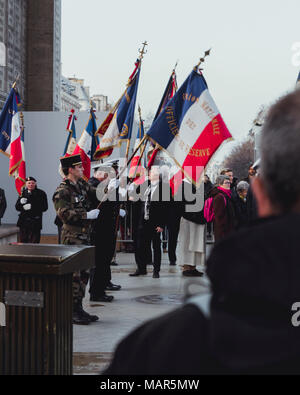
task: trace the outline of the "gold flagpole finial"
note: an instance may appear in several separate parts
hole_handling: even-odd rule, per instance
[[[17,83],[20,77],[20,74],[18,74],[12,86],[13,89],[15,89]]]
[[[147,51],[145,51],[145,48],[148,44],[146,40],[142,45],[143,45],[143,48],[141,49],[139,49],[140,56],[139,59],[142,60],[145,53],[146,55]]]
[[[206,57],[210,55],[211,47],[209,50],[205,51],[204,56],[204,57],[200,58],[199,62],[197,66],[198,67],[205,61],[205,57]]]
[[[141,119],[141,109],[139,104],[138,106],[138,110],[140,119]]]

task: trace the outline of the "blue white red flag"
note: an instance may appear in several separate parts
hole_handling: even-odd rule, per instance
[[[93,109],[90,109],[90,114],[88,122],[73,152],[73,155],[77,154],[81,155],[82,164],[84,169],[84,179],[87,180],[90,178],[91,165],[91,161],[95,152],[96,148],[99,143],[98,137],[94,135],[97,130],[95,114]]]
[[[20,114],[18,108],[21,104],[19,94],[12,88],[1,112],[0,117],[0,151],[9,157],[9,175],[15,177],[15,183],[17,191],[20,195],[22,187],[25,185],[26,173],[25,161],[24,140],[24,129],[20,118]]]
[[[63,156],[67,156],[72,155],[76,146],[76,137],[75,120],[77,120],[74,109],[73,110],[72,108],[71,113],[69,116],[67,127],[66,129],[69,133],[64,150]]]
[[[140,151],[137,151],[135,156],[132,159],[130,165],[128,176],[129,178],[133,178],[134,176],[138,176],[140,175],[142,171],[142,167],[140,163],[141,161],[142,147],[140,147]],[[136,150],[140,144],[144,136],[144,131],[143,120],[140,118],[139,126],[135,143],[134,150],[135,152]]]
[[[110,155],[115,147],[120,146],[122,142],[130,140],[131,136],[134,117],[135,106],[138,87],[141,62],[139,58],[135,64],[135,69],[129,79],[126,90],[114,111],[109,113],[107,117],[97,132],[101,137],[99,145],[96,150],[94,157],[95,161],[101,159]]]
[[[156,114],[154,118],[154,122],[166,106],[169,101],[173,98],[177,90],[177,83],[175,70],[173,70],[166,87],[162,98],[160,103]],[[148,163],[147,168],[150,169],[152,165],[156,164],[155,160],[160,149],[157,145],[153,151],[150,158]]]
[[[232,137],[225,124],[213,99],[210,94],[205,80],[200,70],[196,67],[191,73],[183,84],[153,124],[147,134],[150,139],[156,143],[169,154],[180,168],[184,175],[197,186],[200,184],[202,171],[209,161],[212,156],[223,141]]]

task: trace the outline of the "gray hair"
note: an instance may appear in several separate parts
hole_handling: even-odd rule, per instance
[[[216,184],[219,185],[223,185],[225,180],[229,180],[230,182],[230,178],[227,176],[223,175],[219,175],[216,180]]]
[[[244,191],[242,190],[247,190],[249,189],[249,185],[248,182],[244,181],[240,181],[237,185],[237,192]]]
[[[264,181],[267,193],[271,201],[280,209],[286,212],[292,210],[295,205],[300,201],[300,167],[299,163],[300,151],[300,92],[296,91],[280,99],[277,103],[272,106],[262,129],[261,148],[261,176]]]

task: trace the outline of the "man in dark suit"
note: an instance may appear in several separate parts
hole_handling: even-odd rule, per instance
[[[97,302],[110,302],[115,298],[111,295],[107,295],[105,291],[108,290],[113,291],[120,290],[122,286],[111,283],[111,271],[110,264],[115,251],[116,239],[116,234],[115,230],[118,217],[120,202],[108,199],[101,204],[100,213],[94,224],[94,230],[92,238],[92,241],[96,248],[96,264],[95,269],[92,269],[90,283],[90,301]],[[108,184],[110,168],[100,167],[95,169],[94,176],[89,180],[89,184],[96,188],[102,183],[104,189]],[[95,205],[98,206],[99,202],[98,200]]]
[[[1,224],[1,220],[4,215],[7,205],[6,201],[5,194],[4,190],[0,188],[0,226]]]
[[[18,221],[16,226],[20,227],[20,242],[25,243],[39,243],[40,241],[42,225],[42,218],[43,212],[47,211],[48,207],[47,196],[45,192],[37,187],[37,183],[35,177],[26,177],[26,187],[22,191],[21,195],[18,199],[15,206],[16,210],[20,212]]]
[[[153,278],[159,278],[159,274],[161,265],[161,234],[167,219],[167,204],[170,199],[170,188],[160,180],[160,174],[157,167],[153,166],[149,172],[149,179],[150,183],[142,199],[142,201],[138,225],[138,231],[139,235],[136,246],[137,250],[136,256],[137,270],[129,276],[137,276],[147,274],[146,265],[152,263],[152,256],[151,243],[153,247],[153,264],[154,268],[153,273]]]

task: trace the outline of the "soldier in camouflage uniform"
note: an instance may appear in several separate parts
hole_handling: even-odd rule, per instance
[[[96,204],[96,190],[82,179],[83,169],[80,155],[73,155],[61,159],[62,169],[66,177],[57,188],[53,196],[53,201],[57,215],[63,224],[62,229],[62,243],[66,245],[90,245],[92,226],[92,219],[97,219],[100,210],[96,209],[91,210]],[[73,273],[73,323],[85,325],[98,320],[98,317],[89,314],[82,309],[82,301],[85,294],[85,289],[89,279],[89,275],[88,271],[82,271]]]

